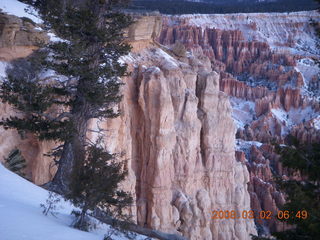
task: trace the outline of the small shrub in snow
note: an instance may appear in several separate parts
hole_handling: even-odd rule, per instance
[[[77,210],[73,210],[71,213],[75,218],[72,224],[71,225],[76,228],[84,231],[88,231],[92,230],[96,228],[96,225],[92,222],[91,221],[89,216],[87,215],[81,218],[81,211]]]
[[[127,175],[127,171],[124,167],[124,163],[115,161],[115,155],[107,152],[101,144],[102,139],[100,137],[98,142],[87,147],[87,155],[85,160],[77,163],[74,167],[75,171],[71,183],[72,191],[64,196],[66,200],[70,200],[75,206],[80,208],[82,212],[76,212],[72,213],[77,217],[73,227],[87,231],[89,227],[88,214],[98,208],[118,219],[128,219],[124,209],[132,203],[132,199],[131,195],[124,191],[119,189],[118,184],[124,180]]]
[[[22,155],[21,156],[21,152],[19,149],[15,148],[9,154],[7,158],[5,158],[5,167],[6,167],[11,171],[23,177],[25,177],[25,175],[23,172],[26,166],[26,162]]]
[[[57,194],[53,192],[49,192],[49,196],[46,201],[45,204],[40,204],[40,206],[43,210],[42,213],[47,216],[49,212],[52,216],[55,216],[56,218],[58,207],[58,205],[57,205],[60,201],[61,200],[58,194]]]

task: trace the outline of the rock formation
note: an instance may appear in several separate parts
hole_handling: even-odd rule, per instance
[[[132,75],[124,79],[125,85],[123,89],[124,98],[119,107],[123,114],[117,119],[101,121],[93,120],[91,124],[92,129],[99,127],[108,129],[106,140],[111,151],[121,153],[130,174],[123,187],[135,195],[136,205],[131,210],[138,224],[160,230],[182,234],[190,239],[249,239],[249,233],[255,233],[254,220],[242,219],[231,219],[211,220],[213,210],[234,210],[240,213],[244,210],[250,210],[250,199],[247,187],[249,174],[245,164],[236,161],[234,145],[236,131],[231,115],[231,107],[227,95],[219,90],[219,74],[212,71],[210,61],[203,61],[191,56],[178,60],[152,42],[157,32],[157,22],[143,18],[141,23],[136,24],[142,29],[148,29],[147,33],[137,30],[129,30],[128,39],[134,43],[143,42],[145,50],[137,49],[123,60],[129,64]],[[17,133],[11,131],[5,133],[11,137],[12,142],[7,143],[7,139],[1,139],[6,147],[1,153],[5,153],[17,143],[28,163],[33,181],[40,184],[51,178],[50,168],[51,162],[45,161],[42,154],[50,149],[51,144],[38,142],[30,135],[22,142]],[[12,113],[11,109],[3,105],[3,112]],[[148,32],[153,22],[156,30]],[[93,139],[97,136],[92,132],[88,136]],[[34,148],[29,147],[33,143]]]
[[[111,133],[109,141],[113,143],[117,138],[114,151],[121,151],[125,145],[125,158],[129,159],[129,167],[132,171],[131,177],[136,180],[137,220],[139,224],[169,232],[179,231],[190,239],[248,239],[248,232],[254,232],[253,222],[244,219],[234,220],[211,220],[211,210],[235,210],[239,212],[248,208],[250,202],[246,184],[249,176],[244,164],[235,161],[234,142],[235,127],[230,116],[231,110],[227,96],[219,90],[219,75],[211,71],[209,66],[204,66],[193,57],[179,62],[162,50],[152,47],[141,53],[139,57],[133,55],[132,62],[137,65],[133,70],[133,78],[127,78],[124,93],[125,98],[120,106],[123,112],[120,120],[110,120],[100,125],[108,128]],[[117,133],[122,133],[119,140]]]
[[[45,32],[36,29],[34,23],[30,20],[25,18],[21,19],[13,15],[10,15],[0,12],[0,60],[8,61],[12,60],[16,58],[25,57],[32,53],[33,50],[37,48],[38,44],[48,42],[49,38]]]
[[[308,22],[310,17],[314,19],[319,19],[319,15],[315,12],[302,12],[286,14],[242,14],[165,16],[162,31],[157,41],[169,47],[177,41],[182,42],[190,52],[197,56],[207,56],[211,62],[212,68],[220,73],[220,90],[230,96],[232,101],[233,117],[238,125],[237,136],[239,145],[236,154],[238,161],[247,163],[250,174],[249,189],[252,209],[256,211],[267,210],[274,212],[284,203],[284,197],[275,187],[272,178],[271,165],[275,173],[283,176],[283,170],[276,155],[267,153],[273,151],[269,143],[275,140],[279,143],[283,143],[286,135],[291,134],[306,142],[319,141],[319,105],[315,98],[319,97],[319,69],[312,59],[319,59],[320,53],[316,46],[314,31]],[[260,233],[268,234],[269,230],[276,231],[286,228],[273,219],[265,221],[260,220],[256,221]]]
[[[136,203],[131,210],[138,224],[165,231],[182,234],[190,239],[250,239],[249,234],[256,233],[253,220],[243,219],[211,219],[213,210],[234,210],[240,213],[244,210],[267,211],[275,212],[285,201],[284,197],[276,188],[272,178],[272,169],[280,175],[286,174],[272,148],[271,141],[275,140],[283,144],[285,136],[290,133],[307,142],[319,141],[320,122],[319,118],[320,105],[314,100],[319,94],[319,71],[314,62],[319,56],[312,39],[313,33],[308,23],[309,17],[319,18],[315,12],[284,14],[249,14],[163,16],[142,16],[127,30],[126,37],[133,47],[133,52],[121,60],[127,63],[132,74],[124,79],[123,100],[119,106],[123,115],[116,119],[91,122],[91,129],[107,128],[106,139],[110,151],[120,153],[130,173],[123,187],[133,193]],[[38,142],[34,136],[29,135],[22,141],[17,132],[1,130],[0,144],[1,162],[12,149],[18,146],[28,163],[27,173],[35,183],[42,184],[50,180],[55,171],[51,160],[42,155],[53,147],[53,143]],[[48,40],[27,21],[0,13],[0,61],[8,61],[31,54],[38,40]],[[286,228],[273,219],[255,221],[259,234]],[[183,57],[175,56],[170,47],[177,41],[183,43],[189,52]],[[14,113],[8,105],[0,105],[1,116]],[[94,131],[87,135],[92,140],[97,137]]]
[[[5,69],[8,65],[5,61],[10,61],[19,58],[28,56],[35,50],[40,42],[48,42],[49,38],[45,32],[35,29],[36,25],[27,19],[21,19],[13,15],[10,15],[0,12],[0,67],[3,72],[0,76],[0,80],[1,82]],[[47,153],[54,146],[53,143],[39,142],[35,137],[30,134],[28,134],[22,138],[16,131],[12,130],[7,131],[0,127],[0,161],[4,161],[12,149],[17,148],[21,150],[23,156],[27,162],[26,175],[34,182],[38,184],[42,184],[48,181],[52,177],[55,172],[55,169],[50,158],[44,156],[44,153]],[[14,110],[6,104],[0,103],[0,114],[1,118],[4,118],[14,114]]]

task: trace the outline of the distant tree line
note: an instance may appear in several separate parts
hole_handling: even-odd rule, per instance
[[[312,0],[281,0],[277,2],[262,2],[258,3],[254,2],[233,2],[223,3],[219,2],[217,3],[195,2],[189,2],[178,0],[171,0],[173,1],[165,0],[157,1],[137,0],[133,0],[129,9],[142,10],[159,11],[160,13],[167,14],[209,14],[240,13],[269,12],[289,12],[300,11],[315,10],[320,5]]]

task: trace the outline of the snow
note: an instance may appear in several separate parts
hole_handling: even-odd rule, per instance
[[[252,146],[256,146],[258,148],[262,146],[263,144],[263,143],[256,141],[246,141],[242,139],[236,139],[235,144],[235,149],[238,151],[243,151],[245,154],[247,159],[249,159],[249,156],[250,150]]]
[[[67,42],[68,44],[68,41],[60,38],[55,35],[54,33],[50,32],[49,31],[48,35],[50,39],[51,42]]]
[[[2,79],[6,77],[6,68],[8,64],[6,62],[0,61],[0,81],[2,81]]]
[[[31,10],[30,7],[29,9],[27,4],[22,3],[16,0],[1,0],[0,5],[0,10],[1,8],[3,12],[14,15],[18,17],[26,17],[30,19],[34,22],[38,24],[42,23],[44,21],[38,17],[34,15],[28,12],[32,11]],[[57,37],[54,33],[50,32],[48,34],[51,42],[58,42],[62,41],[67,42],[67,41]],[[39,26],[35,27],[35,30],[42,31],[44,30],[40,27]]]
[[[38,78],[44,83],[48,83],[57,82],[64,83],[69,80],[69,78],[63,75],[61,75],[57,74],[54,70],[50,69],[44,69],[46,70],[41,70],[43,71],[39,73]]]
[[[42,210],[39,205],[45,202],[48,196],[48,192],[45,190],[31,183],[6,169],[1,163],[0,166],[0,228],[1,240],[69,240],[73,239],[82,240],[102,240],[104,236],[110,228],[110,226],[99,223],[97,229],[91,232],[85,232],[69,227],[73,220],[70,213],[74,208],[71,204],[62,200],[59,204],[58,214],[54,217],[49,214],[46,216],[42,214]],[[118,240],[127,239],[123,235],[113,236],[111,237]],[[135,239],[145,239],[145,237],[139,236]]]
[[[317,118],[313,120],[314,128],[318,130],[320,130],[320,117]]]
[[[120,64],[125,64],[125,63],[129,64],[127,63],[132,63],[136,60],[135,59],[132,53],[130,53],[124,56],[121,56],[118,61]]]
[[[271,183],[267,182],[266,182],[260,178],[258,177],[254,177],[257,179],[262,183],[268,185],[273,185]]]
[[[244,148],[253,146],[260,147],[264,144],[263,143],[256,141],[247,141],[240,139],[236,139],[236,145],[240,147],[238,148]]]
[[[255,107],[255,103],[251,101],[247,101],[239,98],[234,97],[230,97],[230,102],[233,109],[232,116],[233,119],[237,127],[242,129],[244,128],[246,124],[250,124],[253,120],[255,116],[255,110],[254,112]]]
[[[160,74],[161,71],[159,67],[155,66],[152,66],[146,70],[152,72],[156,74]]]
[[[156,49],[156,55],[160,56],[160,58],[163,64],[167,69],[178,68],[177,60],[176,60],[171,56],[167,53],[161,49],[159,48],[160,49]]]
[[[25,11],[25,9],[29,6],[16,0],[1,0],[0,3],[0,9],[4,12],[15,15],[19,17],[26,17],[30,19],[36,23],[42,23],[42,20],[39,18]]]
[[[271,111],[275,118],[278,119],[283,126],[282,131],[283,129],[282,133],[285,134],[293,127],[299,124],[310,121],[314,121],[319,118],[320,118],[320,114],[314,110],[311,106],[308,106],[304,108],[291,108],[287,113],[284,109],[280,108],[275,109],[271,109]],[[315,127],[317,126],[319,125],[315,125]]]
[[[289,120],[287,121],[289,125],[295,125],[299,124],[303,122],[309,121],[314,118],[316,118],[319,116],[319,112],[317,112],[310,106],[308,106],[302,109],[300,108],[292,108],[285,114],[288,114],[288,118]],[[284,110],[278,110],[278,113],[282,112],[281,117],[279,114],[278,116],[283,118],[283,120],[285,120],[284,113],[283,115]],[[272,108],[272,112],[277,112],[277,110],[273,109]]]
[[[317,22],[319,19],[319,14],[315,11],[301,11],[303,12],[281,13],[253,13],[245,14],[241,13],[233,14],[190,14],[182,15],[176,19],[171,20],[170,24],[176,24],[182,21],[187,21],[190,25],[194,25],[203,29],[210,28],[229,30],[240,30],[243,34],[245,39],[249,41],[258,41],[267,42],[274,51],[281,52],[290,52],[294,54],[309,56],[314,56],[319,54],[319,50],[317,50],[315,37],[313,28],[310,26],[309,21],[311,18]],[[287,44],[292,37],[296,44],[292,47],[288,47]],[[294,24],[303,24],[303,27],[297,28]],[[294,31],[299,31],[293,35]]]
[[[288,114],[285,110],[281,109],[271,109],[271,111],[276,118],[282,122],[285,122],[286,124],[286,126],[291,125],[292,125],[290,118],[289,120],[289,116]]]
[[[302,94],[311,98],[315,98],[319,100],[320,100],[319,92],[311,87],[310,82],[313,78],[319,78],[320,74],[320,69],[318,65],[312,59],[308,58],[302,58],[304,59],[297,60],[295,70],[301,74],[303,78],[304,82],[304,85],[301,90]]]

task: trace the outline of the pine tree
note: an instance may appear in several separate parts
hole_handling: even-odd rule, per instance
[[[129,52],[130,48],[124,41],[123,29],[129,26],[132,19],[119,11],[114,10],[114,6],[120,1],[92,0],[57,0],[53,1],[39,0],[24,0],[36,9],[38,14],[44,21],[44,28],[53,30],[62,41],[52,42],[26,60],[19,60],[8,73],[8,77],[1,87],[0,96],[3,102],[9,103],[19,111],[20,115],[4,119],[1,123],[6,129],[11,128],[17,129],[22,135],[26,132],[32,132],[42,140],[54,140],[63,144],[55,150],[54,154],[59,157],[58,164],[58,170],[52,181],[48,186],[53,191],[65,194],[70,193],[73,172],[76,165],[82,165],[87,159],[86,149],[87,145],[86,136],[89,120],[93,118],[105,118],[116,117],[120,114],[113,108],[122,99],[119,91],[122,84],[120,78],[126,75],[126,66],[118,62],[119,58]],[[59,78],[52,82],[42,80],[39,75],[49,69],[54,71]]]
[[[64,197],[70,200],[73,204],[81,209],[73,226],[82,230],[89,230],[90,222],[87,218],[87,214],[88,210],[93,211],[98,208],[108,215],[116,219],[120,219],[128,221],[130,220],[130,216],[125,213],[124,209],[133,202],[130,195],[124,191],[119,190],[119,183],[124,180],[127,174],[122,162],[115,161],[115,156],[105,151],[101,144],[101,140],[87,147],[86,152],[87,152],[85,161],[75,167],[74,176],[71,183],[72,187],[70,188],[73,190]]]
[[[280,154],[283,165],[288,168],[292,175],[298,173],[301,175],[301,179],[297,180],[291,177],[290,180],[283,181],[279,177],[278,183],[281,189],[283,190],[287,197],[287,201],[280,210],[285,213],[284,217],[279,220],[292,225],[291,229],[281,232],[277,232],[273,234],[277,239],[294,240],[309,240],[320,239],[320,143],[306,144],[300,142],[296,139],[292,137],[288,137],[288,146],[277,146],[276,151]]]

